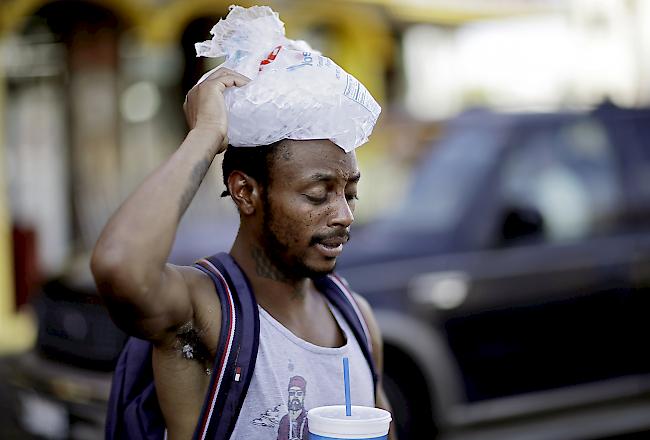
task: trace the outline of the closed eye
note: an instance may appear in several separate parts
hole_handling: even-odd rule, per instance
[[[318,205],[323,203],[327,200],[327,196],[319,197],[312,196],[308,194],[303,194],[309,202],[314,203],[312,204]]]

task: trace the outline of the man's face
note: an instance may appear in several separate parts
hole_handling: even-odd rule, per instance
[[[265,204],[262,239],[266,253],[281,272],[292,278],[312,277],[329,273],[334,270],[336,261],[349,237],[349,229],[354,219],[353,215],[357,193],[357,183],[360,176],[354,152],[347,153],[327,139],[310,141],[285,141],[278,152],[270,170],[270,183],[263,198]]]
[[[289,397],[288,398],[288,408],[292,411],[296,411],[300,410],[304,408],[304,391],[299,387],[294,386],[289,388],[288,393]]]

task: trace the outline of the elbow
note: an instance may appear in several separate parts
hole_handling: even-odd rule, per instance
[[[104,297],[109,297],[113,299],[127,299],[145,295],[150,291],[151,280],[146,276],[147,272],[145,268],[140,268],[118,249],[111,248],[98,244],[95,248],[91,257],[90,266],[98,291]]]
[[[125,266],[125,261],[120,254],[114,250],[105,248],[98,244],[95,248],[91,257],[90,268],[97,287],[99,292],[103,296],[110,295],[123,289],[116,288],[128,278],[127,270]]]
[[[116,276],[119,272],[120,269],[119,258],[115,253],[102,249],[98,244],[93,251],[90,262],[90,268],[96,284],[99,287],[116,278]]]

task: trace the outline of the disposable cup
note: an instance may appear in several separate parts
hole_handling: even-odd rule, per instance
[[[369,440],[386,440],[391,420],[390,412],[377,408],[361,406],[352,406],[352,416],[346,416],[346,409],[345,405],[319,407],[309,410],[307,416],[310,436],[310,440],[335,440],[346,439]]]

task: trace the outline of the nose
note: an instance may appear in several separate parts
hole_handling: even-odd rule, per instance
[[[350,204],[345,195],[336,198],[336,202],[334,207],[334,211],[333,215],[330,220],[329,226],[336,227],[336,226],[341,227],[341,226],[347,228],[354,222],[353,209]]]

